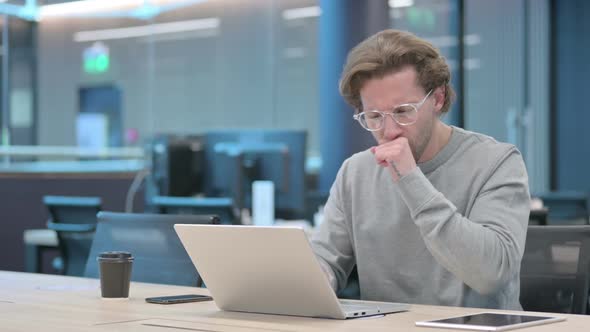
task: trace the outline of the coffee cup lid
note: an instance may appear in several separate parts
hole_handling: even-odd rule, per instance
[[[103,252],[98,255],[98,259],[121,260],[127,260],[132,259],[132,254],[128,252],[120,251],[110,251],[108,252]]]

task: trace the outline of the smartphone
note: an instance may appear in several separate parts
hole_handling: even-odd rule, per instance
[[[147,303],[165,304],[169,304],[184,303],[193,302],[208,301],[214,299],[210,296],[204,295],[191,294],[186,295],[163,296],[159,297],[150,297],[145,299]]]

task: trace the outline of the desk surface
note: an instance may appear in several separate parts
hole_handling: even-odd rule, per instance
[[[345,321],[219,311],[213,302],[203,302],[169,305],[148,304],[144,301],[144,297],[194,293],[206,294],[208,290],[196,288],[138,283],[132,283],[129,300],[104,300],[100,298],[99,282],[95,279],[91,279],[0,271],[0,330],[5,331],[34,331],[42,327],[45,332],[58,331],[205,331],[211,332],[232,331],[246,332],[253,331],[360,331],[453,331],[430,328],[421,328],[413,326],[415,321],[441,318],[479,312],[479,309],[414,305],[409,312],[393,314],[382,317],[375,317]],[[566,331],[570,332],[587,331],[590,324],[590,316],[572,315],[559,315],[568,317],[565,322],[528,328],[521,331]]]

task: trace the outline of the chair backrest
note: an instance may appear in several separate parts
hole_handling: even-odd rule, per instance
[[[172,215],[100,212],[95,236],[86,266],[85,277],[99,278],[99,270],[97,260],[99,253],[107,251],[127,251],[133,254],[134,260],[132,270],[131,280],[144,282],[192,286],[200,286],[200,278],[197,271],[173,228],[174,224],[218,224],[220,219],[216,216],[206,215]]]
[[[549,192],[538,195],[538,197],[542,200],[544,205],[548,208],[548,225],[555,225],[588,224],[589,209],[588,202],[588,194],[584,192],[564,191],[558,191],[556,192]]]
[[[222,224],[240,224],[240,220],[236,215],[234,202],[232,198],[221,197],[217,198],[203,197],[185,197],[163,196],[154,196],[151,200],[151,205],[155,207],[156,211],[163,214],[174,214],[179,215],[183,214],[202,215],[216,215],[219,217]]]
[[[521,285],[520,301],[524,309],[528,311],[558,312],[580,314],[586,314],[587,308],[590,277],[590,226],[529,226],[527,236],[525,251],[522,262],[520,275]]]
[[[310,191],[306,193],[305,202],[305,210],[304,219],[315,222],[314,216],[318,211],[319,207],[325,205],[327,201],[329,196],[329,192],[325,191]],[[317,225],[314,224],[314,226],[319,226]]]
[[[50,196],[48,195],[43,197],[43,202],[49,212],[50,218],[47,224],[48,228],[56,231],[58,238],[59,248],[63,264],[61,271],[64,274],[74,276],[82,276],[85,268],[97,221],[96,214],[100,211],[102,202],[100,197],[60,196]]]
[[[542,208],[540,209],[532,209],[530,210],[529,219],[529,225],[547,225],[548,213],[548,209],[546,208]]]

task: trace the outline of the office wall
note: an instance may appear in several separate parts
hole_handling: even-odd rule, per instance
[[[2,133],[3,139],[7,140],[4,144],[21,145],[33,145],[36,140],[35,117],[35,81],[34,83],[36,57],[34,45],[34,39],[35,23],[25,21],[15,17],[2,16],[0,20],[0,31],[3,37],[4,28],[8,27],[7,34],[8,40],[2,42],[2,52],[0,52],[1,68],[0,72],[4,72],[5,60],[8,65],[6,77],[2,76],[0,83],[2,90],[0,97],[2,105],[0,122],[4,128],[4,120],[10,129],[9,133]],[[4,46],[8,46],[8,51],[6,55]],[[6,86],[7,91],[3,90]],[[7,19],[7,25],[4,24]]]
[[[496,1],[474,0],[465,0],[465,128],[492,136],[499,141],[508,142],[517,146],[523,155],[527,167],[531,192],[541,192],[549,189],[549,43],[549,0],[500,0]]]
[[[78,109],[78,87],[115,83],[123,92],[123,127],[137,129],[143,139],[157,132],[194,133],[216,128],[238,127],[261,127],[307,129],[310,134],[308,148],[310,155],[319,155],[318,17],[287,20],[283,17],[285,9],[319,5],[316,0],[221,0],[206,2],[159,16],[152,22],[128,19],[51,19],[39,23],[39,55],[38,59],[39,101],[38,142],[43,145],[75,145],[75,122]],[[549,169],[548,80],[548,0],[470,0],[465,2],[465,127],[517,144],[525,155],[534,192],[547,190]],[[111,67],[107,73],[96,75],[85,74],[82,69],[82,54],[93,42],[74,42],[74,33],[82,31],[121,28],[190,20],[218,17],[221,25],[216,29],[103,41],[110,49]],[[457,1],[428,1],[416,1],[414,9],[390,10],[392,26],[408,29],[430,39],[442,49],[456,71],[458,65],[455,59],[457,51],[456,40]],[[416,18],[424,9],[431,9],[435,18],[434,33],[426,33],[395,15],[405,12]],[[457,112],[453,111],[446,119],[452,121]],[[431,16],[425,16],[427,24]]]
[[[554,189],[563,190],[576,190],[590,192],[590,156],[588,149],[590,145],[590,132],[587,127],[590,122],[590,114],[587,101],[588,95],[587,82],[590,75],[590,42],[587,37],[590,32],[590,22],[587,18],[590,14],[590,2],[582,0],[573,0],[569,1],[555,1],[555,45],[555,106],[554,126],[556,133],[556,150],[553,162],[554,168]]]
[[[215,128],[276,128],[307,129],[310,134],[310,154],[318,150],[317,133],[318,120],[317,71],[317,17],[287,20],[282,15],[285,9],[317,5],[315,0],[223,0],[204,3],[160,15],[150,23],[156,24],[215,17],[220,19],[219,28],[103,41],[109,49],[112,67],[105,74],[93,75],[84,73],[82,66],[82,52],[94,42],[74,42],[75,32],[143,26],[151,22],[129,19],[77,18],[43,20],[39,25],[39,145],[75,145],[75,123],[78,110],[78,87],[115,83],[123,92],[123,127],[137,129],[143,139],[156,132],[195,133]]]

